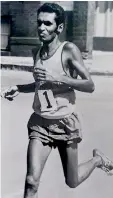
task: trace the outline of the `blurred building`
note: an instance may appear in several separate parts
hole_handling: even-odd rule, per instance
[[[79,47],[82,52],[88,53],[90,58],[93,50],[109,51],[113,51],[113,2],[111,1],[55,1],[59,4],[65,9],[66,15],[66,27],[64,32],[61,36],[61,39],[72,41]],[[1,4],[1,47],[3,55],[22,56],[31,56],[31,49],[35,47],[36,45],[40,46],[40,43],[38,39],[37,30],[37,10],[44,1],[2,1]]]

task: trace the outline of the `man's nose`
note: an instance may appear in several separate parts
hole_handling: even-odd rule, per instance
[[[45,25],[42,23],[39,28],[41,31],[45,30]]]

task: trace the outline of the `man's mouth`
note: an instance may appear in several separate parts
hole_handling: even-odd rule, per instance
[[[46,35],[42,33],[38,34],[42,37],[44,37]]]

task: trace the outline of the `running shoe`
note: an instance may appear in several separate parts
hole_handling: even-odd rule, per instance
[[[93,153],[94,158],[96,156],[100,156],[102,160],[102,165],[99,165],[98,168],[100,168],[104,171],[109,175],[112,176],[113,174],[113,162],[105,156],[102,152],[97,149],[95,149],[94,148]]]

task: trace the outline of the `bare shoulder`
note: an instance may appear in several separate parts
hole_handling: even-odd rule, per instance
[[[80,50],[75,44],[71,42],[67,42],[64,47],[64,53],[67,53],[69,55],[67,56],[69,59],[73,59],[83,64],[82,54],[81,54]]]
[[[67,50],[72,53],[73,52],[77,52],[75,53],[79,52],[80,54],[80,51],[78,47],[73,43],[71,42],[67,42],[64,47],[64,50]]]

